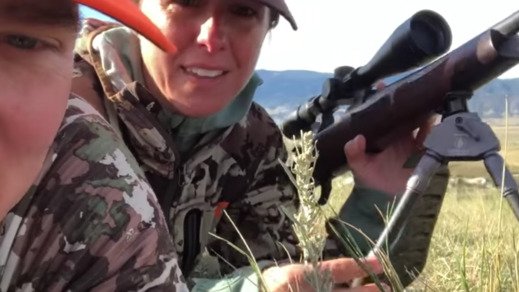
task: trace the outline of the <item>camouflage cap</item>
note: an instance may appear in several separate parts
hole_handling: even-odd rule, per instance
[[[294,30],[297,30],[297,25],[291,13],[286,4],[285,0],[258,0],[265,5],[274,9],[280,13],[291,25]]]

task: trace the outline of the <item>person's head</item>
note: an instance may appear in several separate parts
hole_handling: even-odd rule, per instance
[[[141,11],[153,21],[178,50],[173,53],[165,53],[147,40],[141,37],[141,52],[147,85],[154,95],[172,111],[186,116],[199,117],[209,116],[216,113],[228,105],[245,86],[253,74],[265,36],[277,23],[280,15],[286,18],[296,30],[295,23],[283,0],[133,0],[140,5]]]
[[[43,1],[25,0],[1,0],[0,5],[0,218],[13,206],[28,189],[40,170],[45,157],[62,120],[70,90],[72,71],[73,49],[78,26],[78,7],[69,0],[47,0]]]

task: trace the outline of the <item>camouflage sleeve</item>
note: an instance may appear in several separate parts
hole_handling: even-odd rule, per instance
[[[338,216],[329,220],[328,231],[329,235],[326,251],[326,257],[336,257],[342,254],[351,256],[351,252],[344,247],[344,243],[351,243],[352,249],[357,251],[357,256],[367,254],[370,250],[374,242],[382,232],[385,226],[385,220],[388,212],[396,202],[391,195],[381,192],[362,187],[356,185],[353,189],[347,200],[340,210]],[[336,236],[337,233],[342,235],[342,239]]]
[[[147,290],[188,291],[177,263],[177,257],[167,230],[166,224],[153,192],[133,157],[107,123],[79,98],[71,98],[64,122],[53,147],[54,161],[30,196],[10,216],[15,219],[5,226],[2,242],[2,290],[47,291],[143,291]],[[7,244],[9,236],[12,243]]]

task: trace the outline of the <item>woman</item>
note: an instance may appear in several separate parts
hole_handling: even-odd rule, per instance
[[[139,161],[158,196],[179,254],[183,273],[193,279],[194,291],[233,285],[250,290],[250,280],[218,283],[207,278],[218,278],[230,272],[247,274],[247,259],[228,244],[209,235],[213,232],[245,250],[245,246],[229,219],[222,219],[222,209],[226,210],[263,268],[266,284],[272,290],[284,290],[290,285],[299,285],[304,290],[308,287],[304,280],[305,267],[295,264],[272,267],[271,259],[286,259],[287,251],[293,256],[298,255],[297,240],[293,235],[290,224],[280,207],[295,207],[296,195],[279,163],[286,155],[280,131],[264,110],[253,102],[254,91],[261,83],[254,70],[265,36],[277,24],[280,14],[297,29],[294,19],[283,0],[143,0],[138,2],[142,12],[150,18],[178,50],[167,54],[145,39],[136,36],[129,30],[120,26],[91,20],[84,28],[77,50],[80,57],[76,64],[82,76],[74,80],[73,91],[91,102],[119,129],[122,136]],[[368,221],[373,223],[369,233],[376,239],[384,224],[373,202],[377,202],[379,209],[384,210],[395,194],[401,193],[411,170],[402,168],[403,163],[415,149],[416,140],[404,139],[375,158],[364,154],[365,142],[362,136],[346,144],[346,152],[359,184],[386,192],[377,192],[365,187],[357,187],[343,210],[342,218],[355,225]],[[352,259],[340,258],[325,261],[324,266],[331,270],[337,284],[347,283],[361,272]],[[332,239],[324,255],[329,258],[341,256]],[[200,269],[208,266],[209,254],[225,259],[213,269]],[[376,274],[381,271],[380,265],[373,259],[368,259]],[[375,170],[389,162],[383,172]],[[366,291],[377,288],[366,284]]]

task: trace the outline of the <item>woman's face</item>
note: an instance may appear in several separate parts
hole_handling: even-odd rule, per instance
[[[245,85],[252,75],[257,62],[263,41],[269,29],[270,14],[267,7],[255,1],[247,0],[142,0],[141,9],[162,31],[177,48],[176,53],[165,53],[145,39],[141,37],[141,49],[147,84],[152,93],[156,96],[174,112],[193,117],[202,117],[211,115],[219,111],[229,104]]]
[[[0,2],[0,221],[8,210],[12,208],[29,188],[40,171],[42,164],[62,120],[70,90],[72,71],[73,49],[75,37],[76,24],[52,24],[54,17],[43,19],[38,11],[31,14],[28,10],[45,5],[34,4],[26,5],[27,1],[14,1]]]

